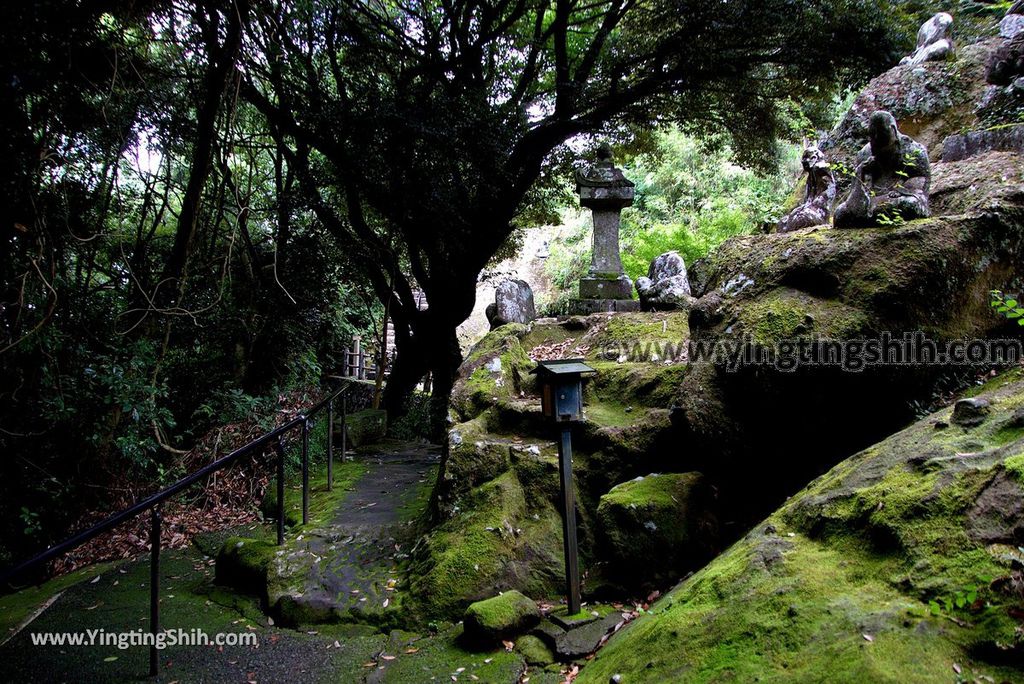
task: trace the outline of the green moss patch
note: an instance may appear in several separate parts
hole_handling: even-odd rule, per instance
[[[867,316],[860,310],[837,301],[820,299],[790,288],[780,288],[750,302],[739,311],[739,318],[743,325],[743,330],[751,334],[756,342],[765,345],[775,345],[782,341],[806,337],[812,334],[831,339],[847,339],[863,333],[867,322]]]
[[[905,681],[909,672],[919,681],[974,680],[1017,681],[1019,672],[1006,667],[1022,654],[1018,614],[1024,606],[1018,593],[1008,588],[1018,555],[1013,551],[1024,513],[1023,438],[1006,444],[1005,426],[1024,395],[1024,380],[994,381],[980,392],[994,406],[991,420],[972,430],[934,428],[937,420],[949,420],[949,408],[844,461],[789,500],[778,512],[668,595],[618,635],[582,671],[578,682],[607,682],[612,675],[643,675],[642,681]],[[642,498],[665,502],[663,494],[653,490]],[[635,496],[620,497],[639,506]]]
[[[524,633],[541,621],[541,611],[535,602],[517,590],[511,590],[491,598],[473,603],[466,610],[463,620],[465,638],[475,643],[482,643],[496,645],[500,640]]]
[[[419,545],[411,570],[412,575],[409,596],[423,617],[459,619],[468,603],[489,597],[497,590],[517,589],[535,596],[547,596],[555,593],[560,580],[561,546],[560,522],[553,508],[546,500],[532,500],[529,507],[523,487],[515,472],[509,471],[455,500],[451,518],[432,531]]]
[[[717,533],[717,523],[712,509],[713,497],[699,472],[678,474],[654,474],[617,485],[601,498],[597,510],[598,526],[607,549],[607,556],[620,576],[632,586],[641,586],[659,579],[670,581],[677,578],[688,567],[696,567],[709,556],[712,542]]]

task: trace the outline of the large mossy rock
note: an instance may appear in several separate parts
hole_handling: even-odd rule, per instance
[[[642,355],[684,349],[688,334],[688,317],[681,312],[598,315],[504,326],[488,334],[467,357],[453,395],[454,425],[449,434],[449,454],[437,494],[442,520],[415,548],[412,569],[413,591],[425,615],[457,619],[468,604],[505,590],[517,589],[535,597],[559,596],[564,585],[556,431],[540,413],[540,399],[529,372],[536,364],[530,359],[579,354],[601,371],[599,377],[585,386],[585,423],[574,428],[573,443],[577,485],[579,540],[585,570],[600,561],[594,518],[599,498],[617,483],[666,467],[674,452],[666,441],[672,428],[667,407],[686,366],[682,358],[639,359]]]
[[[377,443],[384,439],[387,432],[387,416],[386,411],[379,409],[366,409],[346,415],[346,431],[349,444],[355,448]]]
[[[464,636],[470,642],[492,647],[502,640],[523,634],[538,624],[541,618],[541,613],[537,604],[519,591],[511,590],[488,599],[471,604],[466,610],[463,618]]]
[[[652,606],[651,610],[617,634],[581,672],[577,682],[603,684],[619,673],[622,682],[707,681],[832,681],[841,682],[1020,681],[1024,644],[1024,596],[1020,589],[1024,535],[1024,373],[1016,370],[989,383],[977,394],[991,405],[982,423],[966,428],[952,424],[950,407],[845,460],[794,497],[718,558]]]
[[[990,311],[989,290],[1017,292],[1024,288],[1024,193],[1019,186],[1006,186],[1012,190],[987,209],[911,222],[901,227],[852,230],[817,228],[783,234],[738,237],[728,241],[695,269],[707,308],[698,307],[691,325],[695,350],[726,352],[717,358],[692,359],[689,371],[677,387],[672,415],[683,462],[679,470],[700,470],[722,487],[723,508],[748,514],[744,524],[751,524],[785,496],[832,464],[907,424],[920,404],[929,404],[937,383],[949,380],[950,366],[938,364],[865,365],[856,345],[888,335],[898,342],[919,332],[941,345],[954,340],[1003,338],[1017,333],[1014,325]],[[849,363],[801,362],[791,353],[802,346],[814,355],[838,344]],[[755,359],[753,363],[732,363],[736,359]],[[973,371],[959,368],[965,380]],[[1004,184],[997,176],[989,184]]]
[[[457,619],[468,604],[491,596],[496,592],[517,589],[536,596],[553,596],[562,581],[561,520],[548,499],[527,494],[518,472],[511,470],[461,496],[446,520],[421,539],[414,549],[411,570],[410,598],[418,603],[417,610],[423,616]]]
[[[718,537],[717,522],[714,516],[714,494],[700,473],[653,474],[620,484],[601,497],[597,510],[597,521],[600,534],[607,548],[607,558],[614,574],[628,577],[634,583],[653,583],[670,581],[678,577],[682,568],[699,566],[710,557]]]

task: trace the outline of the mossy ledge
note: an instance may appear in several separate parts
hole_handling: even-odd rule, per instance
[[[1024,652],[1019,615],[1024,603],[1013,587],[1022,559],[1017,547],[1024,536],[1024,483],[1019,476],[1024,435],[1008,440],[1006,430],[1018,421],[1024,401],[1024,380],[1016,370],[991,382],[977,394],[992,402],[992,411],[983,424],[970,429],[948,425],[952,408],[939,412],[840,463],[811,484],[715,560],[655,604],[650,611],[618,634],[581,672],[578,682],[603,684],[619,673],[622,682],[789,681],[1020,681]]]

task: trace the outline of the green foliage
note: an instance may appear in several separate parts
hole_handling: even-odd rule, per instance
[[[998,290],[993,290],[990,292],[991,298],[990,305],[998,313],[1003,315],[1010,320],[1016,320],[1019,326],[1024,326],[1024,306],[1021,306],[1016,298],[1008,297]]]
[[[763,223],[779,216],[788,188],[785,170],[795,165],[799,153],[795,146],[785,145],[778,147],[775,172],[760,174],[738,165],[730,149],[722,140],[700,141],[672,128],[655,134],[652,148],[635,156],[626,168],[626,174],[636,183],[637,199],[634,206],[623,212],[620,235],[624,270],[633,279],[646,275],[651,260],[665,251],[677,250],[688,264],[703,257],[729,237],[754,231]],[[590,220],[583,217],[572,220],[569,237],[553,245],[547,267],[555,286],[568,291],[588,269],[590,257]]]
[[[974,613],[988,605],[983,599],[979,605],[979,595],[984,595],[992,578],[986,578],[983,583],[969,586],[945,595],[940,596],[928,602],[929,611],[933,616],[952,615],[958,611],[970,610]]]

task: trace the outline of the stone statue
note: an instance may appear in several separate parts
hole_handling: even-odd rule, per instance
[[[920,27],[917,37],[916,49],[913,55],[905,57],[900,61],[901,65],[919,65],[927,61],[937,61],[946,59],[953,54],[953,42],[950,34],[953,22],[953,18],[950,14],[943,12],[933,16]]]
[[[684,260],[676,251],[670,251],[655,258],[650,265],[647,277],[639,277],[636,282],[636,289],[641,302],[641,308],[646,311],[657,310],[689,309],[694,300],[691,294],[691,289]]]
[[[811,143],[804,149],[801,162],[804,170],[807,175],[804,201],[782,218],[778,225],[778,232],[783,233],[808,227],[827,224],[831,216],[831,209],[836,196],[836,182],[830,166],[817,144]]]
[[[835,211],[834,227],[855,227],[879,225],[890,225],[894,222],[929,216],[930,163],[925,148],[909,137],[899,132],[895,119],[888,111],[878,111],[871,116],[869,127],[869,141],[856,156],[856,170],[849,196]]]
[[[987,66],[986,75],[986,81],[992,85],[1009,86],[1024,75],[1024,29],[1012,38],[1003,41],[1001,45],[991,53]]]

